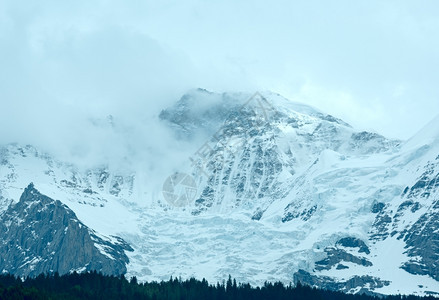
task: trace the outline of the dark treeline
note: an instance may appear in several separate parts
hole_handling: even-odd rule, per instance
[[[298,299],[323,299],[327,300],[336,299],[357,300],[386,299],[393,300],[438,299],[433,297],[401,296],[388,296],[384,298],[364,295],[352,295],[339,292],[329,291],[312,288],[299,284],[295,286],[279,283],[267,283],[261,287],[253,287],[248,284],[238,284],[230,278],[225,282],[212,285],[205,280],[200,281],[192,278],[188,280],[172,279],[168,281],[139,283],[135,277],[128,280],[124,277],[107,276],[96,272],[80,273],[74,273],[60,276],[56,273],[51,275],[41,275],[37,277],[23,280],[7,274],[0,275],[0,299],[104,299],[108,300],[113,299],[207,299],[211,300],[220,299]]]

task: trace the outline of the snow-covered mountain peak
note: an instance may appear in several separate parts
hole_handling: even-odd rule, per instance
[[[248,213],[255,219],[260,220],[275,200],[287,197],[288,191],[300,181],[320,158],[320,165],[330,168],[335,157],[345,158],[398,151],[399,141],[389,140],[378,134],[357,131],[342,121],[308,106],[292,102],[280,95],[268,92],[250,95],[241,93],[220,95],[202,91],[194,92],[184,97],[173,107],[164,111],[161,117],[172,125],[180,136],[189,133],[194,133],[212,120],[209,116],[214,115],[216,128],[191,158],[194,167],[185,173],[193,175],[198,186],[198,193],[193,204],[189,203],[193,214],[212,212],[228,213],[232,211],[240,211]],[[215,98],[215,106],[205,106],[203,110],[192,108],[199,100],[200,94]],[[311,216],[315,210],[315,203],[308,202],[309,207],[302,212]],[[220,113],[214,114],[220,106]]]
[[[185,134],[190,136],[197,133],[202,130],[212,133],[220,127],[232,113],[236,113],[248,106],[257,110],[266,109],[274,109],[278,112],[290,117],[295,117],[300,120],[304,117],[311,117],[337,123],[349,127],[349,125],[341,120],[325,114],[310,106],[300,103],[293,102],[273,92],[263,92],[254,94],[246,93],[215,93],[207,91],[203,89],[197,89],[189,92],[182,97],[173,107],[163,110],[159,117],[163,120],[166,120],[178,128]]]
[[[294,134],[298,136],[307,137],[311,145],[316,139],[323,138],[329,143],[334,139],[352,139],[351,147],[355,147],[361,152],[369,151],[360,145],[367,144],[370,151],[380,151],[391,148],[400,142],[390,141],[376,133],[360,132],[355,130],[347,123],[330,115],[325,114],[310,106],[301,103],[293,102],[278,94],[271,92],[264,92],[252,94],[248,93],[214,93],[201,89],[191,91],[185,95],[173,106],[162,111],[160,118],[171,125],[179,136],[195,136],[201,132],[208,135],[213,135],[223,127],[238,128],[246,126],[245,130],[251,131],[251,127],[261,123],[254,123],[254,117],[259,115],[265,118],[263,125],[275,127],[277,132],[287,134]],[[338,141],[332,147],[338,149],[342,142]],[[376,146],[371,144],[377,140]],[[318,151],[324,150],[327,145]]]
[[[106,236],[120,236],[135,250],[127,254],[130,260],[127,268],[129,275],[148,280],[167,279],[171,276],[204,277],[211,281],[225,279],[229,274],[241,281],[260,284],[267,280],[280,280],[286,283],[296,279],[309,284],[355,292],[365,289],[380,293],[405,293],[437,291],[437,259],[433,250],[436,244],[439,185],[439,153],[435,138],[436,120],[425,135],[410,141],[415,147],[411,149],[401,148],[401,142],[388,139],[376,133],[356,130],[344,122],[306,105],[295,103],[275,93],[214,93],[199,89],[190,91],[172,106],[163,110],[158,121],[179,137],[173,147],[158,146],[167,153],[158,155],[145,146],[143,159],[120,169],[103,164],[98,167],[80,168],[68,161],[62,161],[31,146],[7,145],[0,147],[0,214],[19,201],[23,189],[32,181],[42,193],[66,204],[84,225]],[[108,119],[96,124],[123,136],[140,137],[137,133],[129,132],[130,127],[121,125],[116,115],[110,127]],[[173,166],[163,174],[144,169],[153,159],[157,166]],[[191,144],[195,150],[187,155],[180,144]],[[422,239],[428,235],[434,239]]]

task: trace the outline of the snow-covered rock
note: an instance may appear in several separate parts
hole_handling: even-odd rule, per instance
[[[36,276],[42,273],[55,272],[63,274],[75,271],[88,271],[97,270],[105,274],[113,274],[117,275],[126,273],[126,266],[128,258],[125,252],[133,250],[119,237],[103,237],[84,225],[68,207],[60,202],[43,195],[31,183],[24,191],[18,203],[10,206],[0,217],[0,269],[4,272],[9,272],[21,276]]]

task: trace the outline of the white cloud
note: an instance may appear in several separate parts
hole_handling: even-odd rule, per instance
[[[74,151],[83,155],[97,155],[109,147],[112,137],[101,131],[85,132],[89,118],[104,118],[111,113],[132,128],[137,120],[144,120],[137,134],[150,134],[149,142],[136,143],[132,135],[115,148],[113,156],[120,156],[123,146],[160,152],[155,140],[160,134],[152,136],[147,129],[162,107],[167,106],[189,88],[200,87],[215,90],[273,90],[299,101],[306,102],[362,128],[372,129],[394,137],[407,138],[439,112],[439,91],[437,71],[439,64],[439,23],[434,13],[439,6],[438,2],[373,1],[361,2],[343,1],[273,1],[224,1],[220,2],[196,0],[182,1],[41,1],[23,4],[17,1],[0,1],[0,140],[37,143],[60,152]]]

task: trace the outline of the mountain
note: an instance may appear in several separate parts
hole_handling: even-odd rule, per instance
[[[374,133],[356,131],[342,121],[306,106],[293,103],[278,95],[268,94],[271,101],[257,93],[253,98],[248,95],[235,96],[235,104],[231,113],[225,114],[222,126],[212,133],[213,140],[202,145],[193,158],[196,168],[192,172],[199,181],[199,187],[204,187],[195,203],[194,215],[208,209],[225,212],[229,209],[233,210],[237,207],[246,210],[251,209],[254,219],[260,219],[271,203],[286,199],[291,199],[291,193],[298,182],[308,177],[303,174],[322,169],[321,164],[329,163],[334,159],[351,155],[367,155],[389,151],[398,149],[399,141],[392,141]],[[193,118],[179,118],[183,115],[189,115],[186,110],[195,110],[192,106],[193,98],[185,96],[179,101],[174,109],[160,115],[171,123],[178,124],[177,131],[189,133],[197,132],[198,128],[194,125]],[[311,215],[316,201],[307,201],[300,204],[295,196],[283,218],[284,222],[298,214]],[[203,128],[217,108],[218,104],[212,104],[198,114],[202,117],[196,121],[199,128]],[[219,102],[229,103],[232,96],[225,94]],[[202,155],[206,148],[210,150],[208,155]],[[244,105],[242,99],[249,99]],[[188,103],[183,101],[191,99]]]
[[[101,237],[100,243],[83,245],[101,251],[86,259],[95,263],[111,251],[113,266],[106,260],[105,267],[93,266],[108,273],[124,272],[141,280],[167,280],[171,276],[206,278],[210,281],[227,279],[229,273],[239,281],[261,284],[266,281],[300,282],[350,292],[439,294],[439,204],[438,183],[439,171],[438,118],[407,142],[388,139],[376,133],[357,130],[345,122],[309,106],[291,101],[271,92],[251,94],[241,93],[214,93],[199,89],[190,91],[171,107],[162,110],[158,122],[171,130],[174,140],[196,146],[185,162],[179,162],[175,173],[156,178],[140,168],[115,168],[111,163],[85,168],[60,160],[33,147],[11,144],[0,147],[0,215],[6,221],[24,213],[31,224],[39,210],[21,208],[23,188],[33,181],[40,192],[59,201],[59,205],[73,214],[86,230],[75,234]],[[13,230],[23,232],[22,239],[32,241],[32,259],[41,255],[50,262],[43,239],[31,239],[33,232],[4,221],[2,232]],[[51,238],[56,239],[65,224],[40,223],[36,232],[50,232]],[[83,262],[69,262],[62,272],[83,267]],[[38,264],[38,270],[53,270],[54,265]],[[15,266],[2,267],[6,271],[22,274]],[[71,246],[65,246],[66,250],[58,247],[55,252],[62,256]],[[179,158],[185,152],[181,149],[171,149]],[[117,127],[118,118],[111,119]]]
[[[132,251],[131,247],[118,237],[105,237],[101,236],[83,224],[67,206],[39,193],[31,182],[24,191],[18,203],[12,205],[1,215],[0,230],[1,241],[0,248],[0,269],[4,272],[9,272],[22,277],[29,276],[36,276],[42,273],[51,272],[58,272],[63,274],[75,271],[89,271],[98,269],[105,274],[126,274],[126,265],[128,258],[124,251]]]

